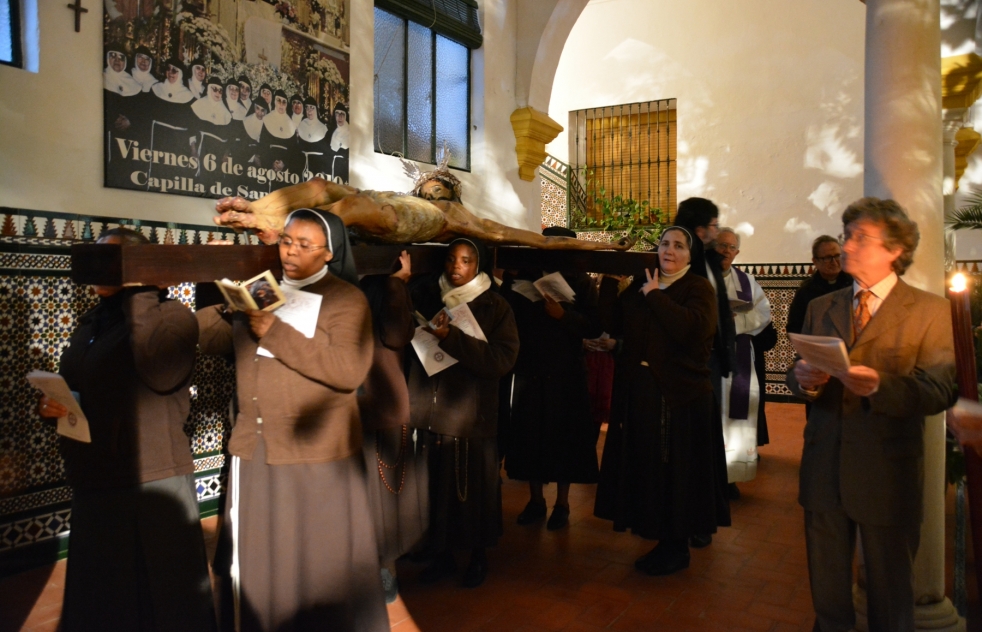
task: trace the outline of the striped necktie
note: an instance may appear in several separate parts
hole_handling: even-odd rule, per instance
[[[868,302],[871,292],[867,290],[861,290],[857,295],[857,305],[855,309],[853,317],[854,333],[854,342],[857,340],[863,330],[867,325],[872,316],[869,309]]]

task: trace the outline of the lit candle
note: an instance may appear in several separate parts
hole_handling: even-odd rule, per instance
[[[975,354],[972,329],[970,298],[965,275],[958,273],[952,279],[948,294],[950,299],[956,362],[956,368],[959,396],[974,401],[978,401],[978,389]],[[974,551],[982,551],[982,459],[973,449],[966,447],[963,451],[965,461],[972,543]],[[976,582],[982,587],[982,564],[975,564]]]
[[[978,390],[975,351],[972,330],[970,299],[970,293],[967,288],[967,281],[964,274],[958,273],[952,279],[949,294],[951,309],[956,360],[957,378],[959,396],[978,401]]]

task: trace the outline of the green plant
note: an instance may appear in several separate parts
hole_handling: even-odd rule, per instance
[[[570,215],[572,229],[590,229],[624,234],[636,242],[636,249],[651,250],[656,248],[662,231],[668,226],[668,215],[659,208],[651,206],[648,200],[637,200],[617,195],[609,196],[605,187],[599,187],[592,197],[592,213],[587,209],[573,204]]]
[[[975,229],[982,229],[982,190],[974,190],[965,200],[966,204],[953,211],[945,220],[946,227],[950,230]]]

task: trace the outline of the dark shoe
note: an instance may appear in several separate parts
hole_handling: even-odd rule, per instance
[[[652,560],[641,569],[649,575],[654,576],[662,576],[669,575],[689,567],[690,561],[690,554],[686,551],[671,550],[655,556]]]
[[[739,489],[735,483],[729,483],[727,487],[727,495],[728,499],[732,501],[741,499],[741,494]]]
[[[475,588],[484,583],[488,573],[488,564],[486,559],[476,560],[472,559],[461,580],[461,586],[465,588]]]
[[[650,551],[636,560],[634,565],[637,570],[645,572],[648,566],[649,566],[657,560],[659,555],[659,550],[657,546]]]
[[[432,584],[452,575],[456,572],[456,564],[452,552],[447,552],[436,556],[431,564],[420,573],[419,578],[420,583],[425,584]]]
[[[545,518],[547,511],[546,505],[544,501],[540,503],[536,503],[530,500],[522,512],[518,515],[517,522],[518,525],[529,525],[537,522]]]
[[[689,541],[689,545],[693,548],[704,548],[708,546],[712,543],[712,534],[702,534],[690,536]]]
[[[547,523],[547,530],[554,531],[564,528],[569,524],[569,508],[558,505],[556,505]]]
[[[397,600],[398,594],[398,584],[396,579],[388,569],[382,567],[381,572],[381,578],[384,591],[386,604],[392,604]]]

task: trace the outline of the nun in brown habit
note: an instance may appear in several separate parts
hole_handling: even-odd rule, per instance
[[[308,337],[270,312],[253,311],[224,314],[219,306],[198,311],[201,351],[214,354],[236,353],[238,412],[228,449],[232,456],[227,505],[214,569],[222,580],[220,626],[227,630],[320,630],[370,632],[389,630],[379,573],[379,562],[361,449],[362,431],[355,392],[367,375],[373,352],[371,317],[364,293],[329,270],[329,263],[346,243],[346,232],[337,230],[326,213],[306,209],[290,214],[279,242],[284,291],[318,303],[315,332]]]

